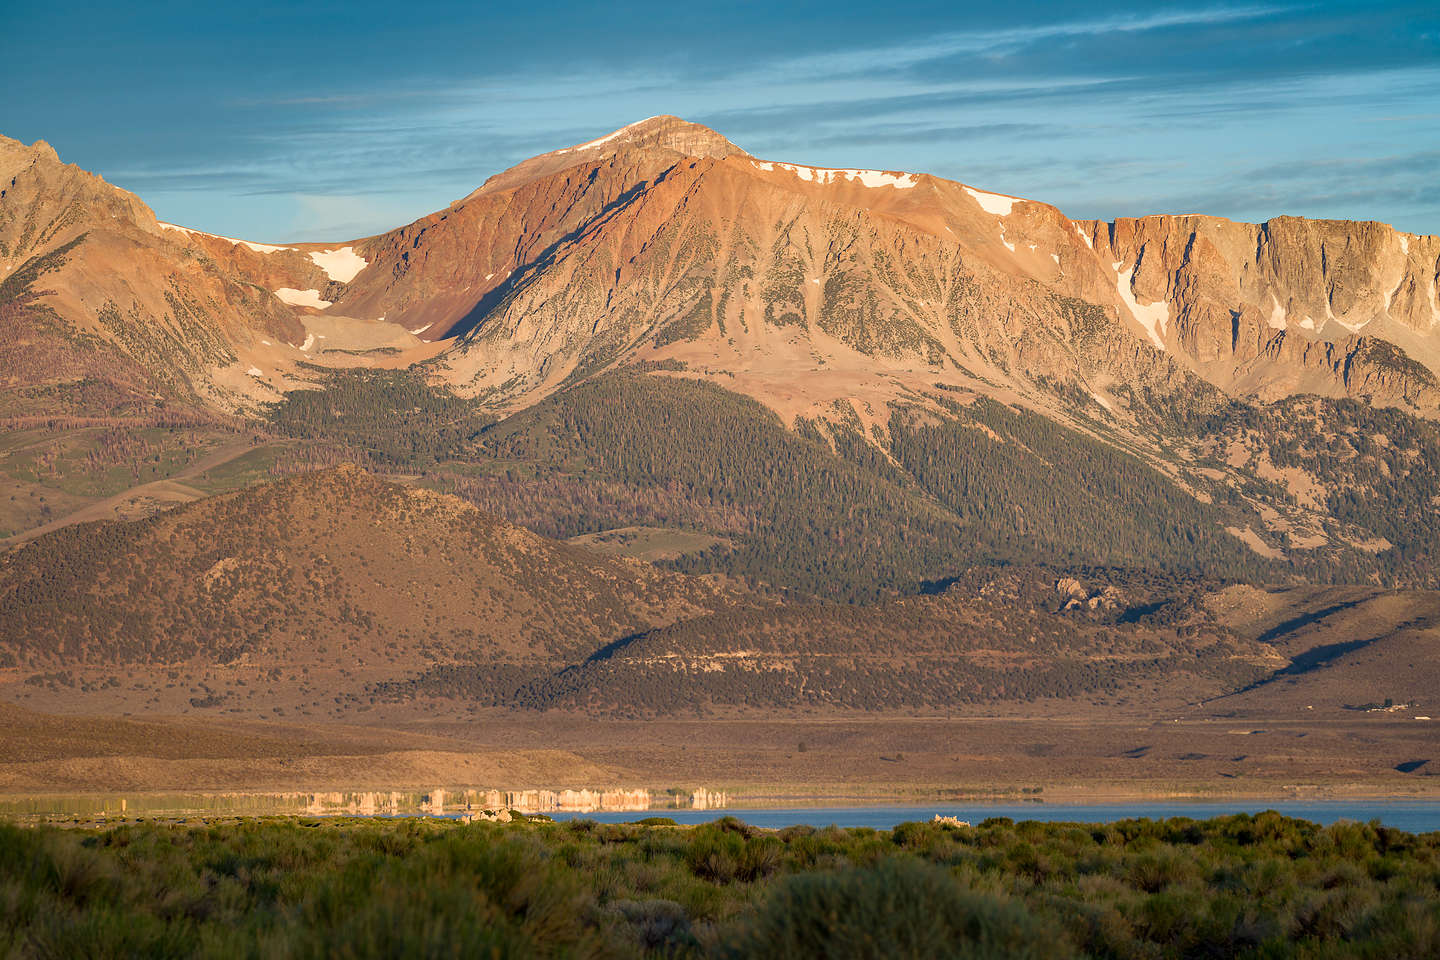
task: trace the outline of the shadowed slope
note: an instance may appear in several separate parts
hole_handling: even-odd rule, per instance
[[[52,669],[89,664],[209,662],[344,664],[366,669],[463,657],[526,662],[576,655],[610,639],[708,609],[719,597],[715,588],[638,563],[555,543],[503,523],[452,497],[381,482],[353,469],[303,476],[200,502],[132,524],[82,524],[38,539],[3,558],[0,577],[0,643],[11,662]]]

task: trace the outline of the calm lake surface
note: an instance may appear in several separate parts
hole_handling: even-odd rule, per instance
[[[1367,822],[1374,819],[1386,826],[1413,832],[1440,831],[1440,802],[1362,801],[1183,802],[1185,801],[1104,804],[984,803],[924,806],[879,806],[696,810],[657,810],[649,812],[550,813],[556,820],[589,819],[603,823],[631,822],[647,816],[667,816],[682,824],[707,823],[724,816],[734,816],[756,827],[779,828],[792,825],[889,828],[906,821],[927,820],[940,813],[976,823],[990,817],[1009,817],[1015,820],[1031,820],[1096,823],[1138,818],[1162,819],[1176,817],[1203,819],[1244,812],[1253,813],[1269,810],[1323,824],[1344,820]]]

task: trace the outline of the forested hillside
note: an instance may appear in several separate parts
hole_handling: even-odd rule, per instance
[[[1111,564],[1252,581],[1380,582],[1433,587],[1440,522],[1440,431],[1425,418],[1350,401],[1294,399],[1267,406],[1227,400],[1190,404],[1156,396],[1131,397],[1129,426],[1098,417],[1063,420],[981,396],[942,389],[893,407],[885,430],[865,429],[850,414],[786,424],[761,404],[710,383],[659,371],[631,370],[594,377],[502,420],[409,372],[357,371],[327,373],[323,391],[294,391],[270,412],[271,430],[306,442],[286,451],[282,470],[357,461],[379,471],[423,475],[423,483],[453,493],[547,536],[563,538],[634,525],[698,531],[725,539],[711,549],[664,562],[684,572],[724,572],[826,599],[860,600],[914,592],[973,565],[1024,562],[1038,557],[1068,565]]]

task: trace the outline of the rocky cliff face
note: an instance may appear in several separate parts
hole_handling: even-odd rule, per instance
[[[396,324],[351,318],[329,308],[370,264],[357,244],[269,244],[219,236],[160,221],[140,199],[72,165],[63,164],[46,143],[28,146],[0,137],[0,306],[6,313],[0,346],[11,396],[0,414],[104,413],[108,408],[176,401],[225,410],[243,409],[307,382],[306,365],[404,366],[434,352]],[[78,392],[77,384],[105,383],[82,402],[53,405],[41,398]]]
[[[1126,321],[1114,303],[1114,285],[1068,219],[1052,208],[990,195],[928,176],[882,171],[830,170],[756,160],[709,130],[671,118],[655,118],[589,144],[545,155],[497,176],[465,200],[400,230],[356,245],[375,264],[348,286],[332,310],[359,316],[384,316],[427,337],[456,337],[443,359],[448,377],[461,388],[521,404],[586,373],[631,360],[676,360],[715,372],[775,406],[827,404],[859,394],[882,401],[922,381],[982,379],[1028,389],[1037,376],[1099,383],[1174,366],[1131,338],[1108,339],[1102,331]],[[1022,207],[1024,250],[1007,239],[1007,225],[988,207]]]
[[[115,389],[98,397],[99,405],[166,398],[203,403],[223,403],[225,391],[217,386],[217,373],[237,364],[236,346],[258,336],[300,343],[304,332],[293,310],[256,285],[255,252],[238,246],[236,252],[200,244],[192,234],[164,229],[139,199],[74,166],[63,164],[45,142],[28,146],[0,138],[0,298],[5,309],[4,351],[7,383],[18,412],[46,412],[43,401],[24,402],[23,395],[50,396],[99,378]]]
[[[1107,223],[1071,221],[1051,205],[990,193],[934,177],[890,171],[833,170],[756,159],[704,127],[667,117],[641,122],[587,144],[543,155],[500,174],[452,208],[360,245],[377,265],[346,288],[333,310],[393,319],[429,338],[457,338],[445,358],[449,378],[463,389],[522,404],[590,371],[633,360],[677,360],[714,373],[784,412],[898,396],[918,382],[995,383],[1024,395],[1042,379],[1094,394],[1114,409],[1107,388],[1140,382],[1182,389],[1188,371],[1233,394],[1269,400],[1303,391],[1435,410],[1440,397],[1431,366],[1440,361],[1435,305],[1440,239],[1402,235],[1381,224],[1280,219],[1256,226],[1207,217],[1153,217]]]
[[[1233,395],[1273,399],[1298,393],[1349,396],[1431,412],[1439,408],[1440,238],[1403,235],[1382,224],[1280,219],[1257,225],[1189,215],[1078,223],[1048,204],[986,192],[919,173],[817,168],[754,158],[715,132],[673,117],[655,117],[581,145],[544,154],[505,171],[450,207],[387,234],[340,244],[257,244],[160,224],[140,200],[58,160],[47,146],[0,142],[0,279],[34,259],[72,243],[48,270],[39,301],[76,331],[97,333],[149,371],[174,370],[212,403],[272,395],[299,382],[301,362],[400,366],[422,358],[460,389],[514,407],[613,364],[658,360],[751,394],[787,415],[846,405],[881,422],[888,401],[937,382],[1021,396],[1056,390],[1084,397],[1118,417],[1136,388],[1189,392],[1192,374]]]
[[[1188,359],[1204,376],[1226,389],[1268,399],[1299,392],[1355,396],[1434,409],[1438,397],[1433,369],[1440,360],[1440,309],[1435,288],[1440,275],[1440,237],[1408,235],[1374,222],[1314,221],[1286,217],[1259,224],[1234,223],[1214,217],[1163,217],[1084,224],[1099,256],[1113,259],[1135,301],[1165,303],[1170,320],[1161,334],[1165,345]]]

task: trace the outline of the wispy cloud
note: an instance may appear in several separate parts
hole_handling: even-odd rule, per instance
[[[802,56],[768,66],[762,73],[781,80],[820,75],[843,75],[847,73],[902,70],[927,62],[962,55],[999,57],[1020,48],[1053,41],[1085,37],[1093,38],[1121,34],[1135,34],[1188,26],[1234,23],[1282,14],[1297,8],[1290,6],[1261,6],[1257,5],[1123,14],[1097,18],[1085,18],[1005,29],[984,29],[950,32],[913,41]]]
[[[1104,217],[1189,208],[1251,218],[1283,211],[1320,216],[1365,214],[1423,232],[1437,231],[1435,204],[1416,198],[1415,187],[1440,143],[1440,14],[1427,4],[1318,2],[1157,7],[1135,4],[1060,16],[1017,9],[1008,24],[988,8],[986,21],[960,8],[907,35],[884,10],[857,11],[851,31],[803,30],[798,16],[777,27],[784,10],[737,9],[730,34],[767,37],[776,30],[793,30],[794,43],[714,44],[681,29],[649,35],[642,55],[625,55],[620,35],[587,47],[505,49],[503,58],[444,56],[387,59],[364,72],[314,69],[298,84],[290,61],[241,84],[227,81],[180,119],[157,110],[151,135],[111,134],[102,173],[166,207],[165,214],[230,235],[379,230],[441,207],[499,170],[533,154],[593,138],[640,117],[671,112],[710,124],[753,152],[822,165],[924,170],[1055,203],[1075,215]],[[1365,186],[1341,187],[1351,163],[1364,164]]]

